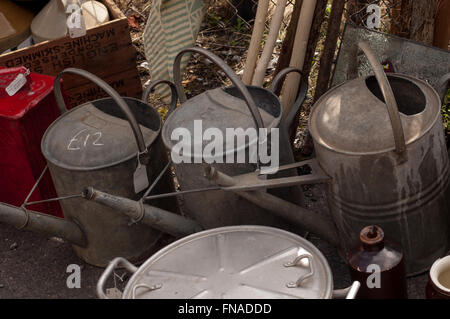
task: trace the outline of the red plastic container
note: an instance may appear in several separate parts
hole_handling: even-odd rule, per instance
[[[46,161],[41,152],[41,139],[46,129],[60,114],[53,95],[53,85],[54,77],[31,73],[28,78],[30,83],[22,88],[12,96],[1,96],[0,102],[0,201],[18,206],[22,205],[27,195],[46,166]],[[47,171],[28,202],[57,197],[50,174]],[[58,202],[51,202],[27,206],[27,208],[36,211],[62,217],[62,211]]]

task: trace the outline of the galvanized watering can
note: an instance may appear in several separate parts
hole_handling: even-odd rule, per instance
[[[387,236],[402,245],[408,275],[419,273],[429,268],[435,259],[445,254],[449,246],[450,210],[449,164],[440,115],[440,100],[435,90],[424,82],[405,75],[394,74],[387,76],[368,45],[362,42],[361,47],[375,72],[375,77],[371,76],[349,81],[330,90],[314,106],[310,119],[310,130],[314,140],[317,158],[303,162],[281,165],[278,170],[252,171],[254,167],[249,164],[215,164],[196,163],[175,164],[175,171],[185,197],[189,215],[198,221],[203,228],[213,228],[218,225],[240,224],[271,224],[286,228],[300,227],[313,232],[340,248],[342,255],[357,241],[361,229],[370,224],[376,224],[383,228]],[[328,183],[327,193],[332,219],[312,212],[266,190],[274,188],[287,188],[296,184]],[[183,116],[172,113],[163,129],[163,139],[170,150],[172,143],[168,138],[174,122],[186,125],[186,119],[195,120],[193,107],[204,108],[204,102],[219,96],[220,91],[191,99],[177,110]],[[246,88],[230,75],[251,109],[255,106],[251,92],[257,91],[270,96],[260,88]],[[93,199],[115,208],[119,202],[108,195],[94,190]],[[288,172],[303,166],[309,166],[312,171],[310,175],[283,177],[281,173]],[[248,119],[252,113],[239,108],[237,112]],[[182,95],[179,80],[180,75],[175,72],[178,92]],[[207,109],[200,114],[209,119],[210,115]],[[136,205],[135,201],[127,200],[128,206]],[[200,48],[189,51],[204,53]],[[280,226],[280,217],[287,222]],[[241,105],[242,101],[234,101],[235,105]],[[178,64],[183,51],[176,60]],[[256,111],[255,122],[259,122]],[[209,56],[210,60],[218,58]],[[242,174],[241,170],[250,172]],[[254,206],[260,207],[259,212]],[[156,198],[160,195],[146,198]]]
[[[194,192],[215,185],[203,177],[203,170],[212,162],[214,167],[233,176],[254,171],[260,163],[258,155],[255,162],[251,161],[251,149],[264,147],[258,138],[249,137],[244,145],[237,145],[237,140],[245,134],[236,134],[236,142],[231,145],[225,139],[228,129],[254,129],[266,128],[271,135],[271,129],[279,129],[279,137],[276,143],[279,148],[279,163],[284,164],[293,163],[294,159],[287,132],[287,128],[301,104],[306,94],[306,84],[302,86],[302,91],[295,105],[286,119],[282,119],[282,106],[280,100],[273,92],[287,73],[300,71],[291,67],[283,71],[274,80],[270,89],[254,86],[245,86],[223,60],[203,48],[196,47],[183,50],[177,55],[174,64],[174,79],[181,105],[167,117],[162,130],[162,139],[169,152],[174,153],[177,147],[184,146],[179,154],[184,158],[184,162],[175,162],[172,155],[173,165],[181,189],[184,193],[184,207],[187,215],[197,221],[206,229],[232,225],[252,224],[278,226],[291,229],[292,225],[269,212],[264,208],[244,200],[232,192],[224,192],[220,190],[204,192]],[[220,68],[227,75],[235,86],[210,90],[187,100],[181,81],[180,63],[185,53],[196,53],[205,57]],[[223,148],[220,152],[216,152],[214,158],[208,158],[203,151],[210,141],[194,141],[198,128],[194,125],[201,120],[200,134],[212,129],[217,130],[224,138],[223,143],[219,142]],[[302,204],[302,193],[298,187],[290,187],[271,191],[279,197],[297,204]],[[191,136],[188,141],[175,142],[172,135],[180,128],[187,130]],[[285,176],[289,172],[268,176],[270,178]],[[270,134],[266,140],[268,148],[272,147]],[[244,160],[239,161],[239,154],[243,154]],[[297,174],[294,169],[290,174]]]
[[[65,70],[56,77],[54,87],[58,105],[62,115],[48,128],[42,140],[42,151],[46,159],[65,215],[65,220],[27,210],[25,204],[20,208],[5,204],[0,204],[0,221],[25,229],[43,232],[49,235],[63,238],[71,242],[78,256],[88,263],[98,266],[106,266],[111,259],[117,256],[125,256],[135,262],[144,261],[164,231],[176,236],[182,236],[201,230],[198,224],[181,216],[154,206],[145,205],[140,200],[133,209],[119,211],[80,197],[90,198],[92,194],[86,186],[94,186],[113,194],[138,201],[153,189],[159,192],[173,192],[173,182],[169,175],[160,173],[169,162],[160,138],[161,119],[157,111],[142,101],[132,98],[123,98],[106,83],[94,75],[82,70],[70,68]],[[89,102],[67,111],[61,92],[60,81],[61,75],[70,73],[82,76],[94,82],[106,92],[110,97]],[[151,84],[144,93],[144,101],[155,86],[164,83],[171,85],[173,95],[171,109],[176,105],[177,99],[175,88],[169,81],[158,81]],[[176,212],[176,202],[156,202],[151,203]],[[160,181],[157,188],[151,187],[144,193],[150,182]]]
[[[407,272],[410,276],[427,270],[436,259],[444,255],[449,250],[450,236],[450,208],[449,159],[446,147],[440,110],[441,102],[435,90],[425,82],[405,75],[396,74],[386,75],[367,43],[361,43],[360,47],[366,55],[376,75],[348,81],[330,90],[318,100],[312,110],[309,125],[316,152],[316,159],[285,166],[280,169],[289,169],[307,164],[312,168],[312,174],[304,176],[267,180],[257,172],[233,177],[213,167],[207,169],[206,175],[226,190],[230,190],[251,202],[288,219],[293,223],[300,224],[338,246],[344,254],[358,238],[360,229],[369,224],[376,224],[383,228],[388,236],[402,245],[405,256]],[[293,204],[264,192],[268,188],[310,183],[326,181],[328,202],[334,222]]]
[[[105,288],[105,283],[116,267],[124,267],[133,274],[129,280],[122,295],[122,299],[189,299],[193,298],[224,299],[275,299],[320,299],[341,298],[354,299],[361,284],[356,280],[350,288],[333,290],[333,278],[331,268],[322,253],[311,243],[298,235],[279,229],[261,226],[232,226],[211,229],[185,237],[167,246],[148,259],[141,267],[137,268],[121,256],[113,260],[102,275],[97,284],[97,295],[104,300],[108,298]]]

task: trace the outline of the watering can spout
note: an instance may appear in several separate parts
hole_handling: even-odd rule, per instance
[[[153,206],[145,204],[141,201],[136,201],[126,198],[116,196],[96,190],[92,187],[88,187],[83,192],[83,196],[85,199],[94,201],[98,203],[114,209],[121,213],[130,217],[133,222],[141,222],[151,227],[174,236],[177,237],[182,237],[202,230],[202,228],[199,224],[192,220]]]
[[[309,230],[339,248],[340,243],[336,227],[331,219],[294,204],[264,191],[262,187],[269,188],[274,186],[278,187],[282,185],[288,186],[292,185],[309,183],[312,181],[325,181],[329,178],[325,175],[317,174],[311,178],[300,176],[296,176],[292,178],[287,178],[268,180],[261,180],[260,185],[254,184],[254,173],[231,177],[219,171],[211,166],[207,166],[204,171],[204,176],[219,186],[223,186],[223,190],[228,191],[232,191],[251,202],[284,218],[297,225]],[[288,169],[293,165],[286,165]]]
[[[84,234],[78,225],[74,222],[64,219],[21,208],[4,203],[0,203],[0,223],[5,223],[13,226],[19,229],[29,230],[39,232],[49,236],[53,236],[62,238],[75,245],[82,247],[86,246],[87,242]]]

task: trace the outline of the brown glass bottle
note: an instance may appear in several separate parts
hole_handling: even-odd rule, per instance
[[[398,246],[390,242],[384,240],[384,231],[378,226],[374,225],[365,227],[360,233],[360,244],[356,247],[347,253],[347,260],[349,267],[352,281],[356,280],[360,282],[361,286],[357,295],[357,299],[407,299],[406,271],[402,253]]]

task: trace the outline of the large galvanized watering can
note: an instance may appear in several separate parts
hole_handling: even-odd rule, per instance
[[[229,67],[218,57],[204,49],[196,47],[183,50],[177,56],[174,63],[174,79],[181,105],[166,118],[162,133],[162,138],[165,145],[171,153],[174,169],[181,189],[184,193],[184,207],[187,215],[200,223],[205,229],[233,225],[252,224],[278,226],[291,229],[291,224],[276,216],[259,206],[244,200],[232,192],[214,191],[196,193],[192,191],[213,186],[211,182],[203,177],[204,168],[210,163],[218,169],[231,175],[253,172],[260,163],[259,153],[254,156],[258,159],[252,163],[252,150],[263,147],[266,142],[269,149],[273,147],[271,139],[273,129],[279,129],[279,137],[275,143],[279,150],[279,163],[284,164],[293,163],[294,159],[286,128],[294,116],[306,93],[306,85],[303,86],[301,95],[287,118],[282,120],[282,108],[280,99],[272,92],[288,72],[299,72],[296,68],[285,69],[274,81],[271,89],[254,86],[245,86]],[[187,100],[181,81],[180,62],[184,55],[191,52],[202,55],[222,69],[235,86],[210,90]],[[213,158],[204,153],[210,141],[203,139],[198,142],[196,134],[205,134],[212,129],[225,138],[217,144],[223,147],[220,151],[216,150]],[[272,190],[279,197],[301,205],[301,191],[295,187]],[[244,132],[249,129],[255,129],[257,133],[260,128],[265,128],[269,133],[264,142],[248,135],[245,144],[238,145],[239,140],[246,137]],[[180,129],[187,131],[190,136],[187,141],[174,141],[174,134]],[[230,130],[236,133],[232,142],[227,138]],[[184,159],[178,162],[174,158],[174,152]],[[269,176],[269,178],[285,176],[286,172]],[[290,174],[296,174],[295,170]]]
[[[135,262],[144,260],[161,237],[162,231],[177,236],[182,236],[201,230],[198,224],[181,216],[156,207],[138,202],[134,210],[119,211],[92,201],[81,199],[83,197],[90,198],[91,194],[86,186],[93,186],[115,195],[135,200],[139,200],[153,189],[159,192],[173,192],[172,180],[169,175],[160,173],[169,163],[160,138],[161,119],[157,111],[142,101],[132,98],[123,98],[106,83],[94,75],[82,70],[70,68],[63,71],[55,79],[55,95],[62,115],[48,128],[42,140],[42,151],[46,159],[66,218],[62,219],[26,210],[27,198],[22,208],[0,203],[0,222],[8,223],[20,228],[38,231],[70,241],[79,257],[91,264],[98,266],[106,266],[113,257],[126,256]],[[82,76],[94,82],[106,92],[110,97],[89,102],[67,111],[61,92],[60,81],[61,75],[70,73]],[[164,83],[171,85],[173,95],[171,109],[176,105],[177,99],[175,88],[169,81],[158,81],[151,84],[144,93],[145,101],[154,86]],[[150,202],[172,211],[176,210],[175,201],[170,202]],[[159,181],[157,188],[151,187],[144,193],[150,182]]]
[[[366,43],[360,44],[374,70],[376,75],[349,81],[332,89],[321,98],[313,108],[310,120],[310,129],[315,143],[317,159],[283,165],[273,172],[257,170],[249,173],[239,174],[224,164],[185,164],[176,171],[180,184],[184,183],[191,187],[210,186],[205,188],[182,190],[183,195],[199,195],[194,198],[198,203],[187,200],[186,206],[199,208],[192,216],[205,228],[212,228],[214,224],[240,222],[269,223],[280,217],[289,222],[291,227],[300,226],[319,235],[338,247],[343,255],[357,240],[361,229],[368,224],[379,224],[385,231],[386,235],[403,245],[408,275],[419,273],[430,267],[433,261],[448,251],[450,227],[449,161],[444,139],[440,114],[440,99],[434,89],[424,82],[405,75],[394,74],[387,76]],[[333,219],[315,213],[266,191],[270,189],[313,183],[327,183],[328,199]],[[137,202],[92,190],[90,198],[105,205],[116,208],[119,203],[123,204],[122,210],[134,211],[131,207],[137,207]],[[311,175],[280,177],[270,173],[291,171],[302,166],[310,166]],[[242,207],[250,207],[248,203],[261,207],[264,211],[254,211],[253,219],[249,219],[248,211],[240,211]],[[272,212],[272,219],[267,218],[266,212]],[[211,184],[204,184],[205,176]],[[216,197],[209,197],[213,191]],[[157,195],[146,199],[161,197]],[[229,194],[239,196],[241,200]],[[238,212],[243,216],[234,216]]]
[[[376,75],[348,81],[330,90],[318,100],[312,110],[309,124],[312,137],[314,141],[317,158],[309,161],[283,166],[279,169],[290,169],[307,164],[312,168],[312,174],[271,180],[267,180],[257,172],[233,177],[213,167],[208,168],[206,175],[224,190],[232,191],[251,202],[305,227],[340,247],[343,254],[358,240],[359,231],[367,224],[376,224],[382,227],[388,236],[402,245],[405,255],[407,273],[411,275],[425,271],[433,262],[448,251],[450,239],[450,208],[449,161],[440,113],[440,98],[434,89],[425,82],[405,75],[395,74],[386,75],[367,43],[361,43],[360,47],[366,55]],[[262,191],[269,188],[311,183],[328,182],[327,197],[334,222]]]

